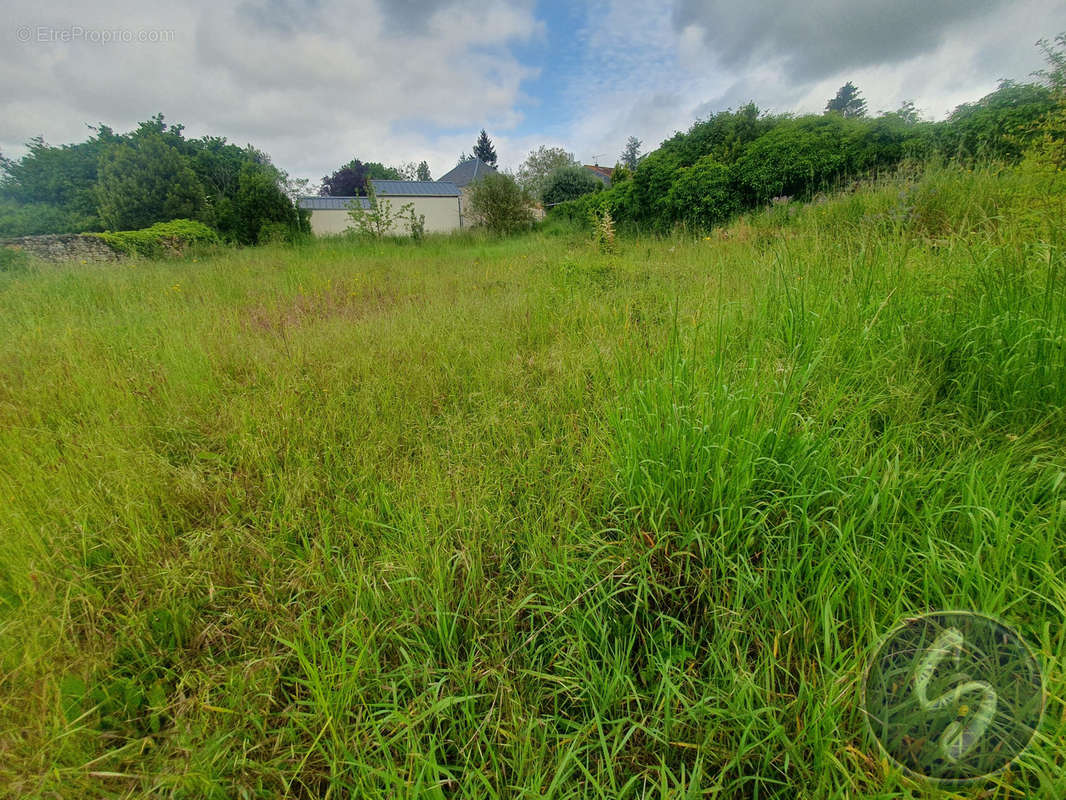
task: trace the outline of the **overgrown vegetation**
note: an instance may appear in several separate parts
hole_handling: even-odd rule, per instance
[[[871,182],[809,205],[785,200],[701,237],[627,238],[615,253],[600,253],[586,233],[499,239],[429,237],[417,251],[402,241],[325,240],[303,247],[228,251],[201,259],[0,272],[0,530],[0,786],[10,796],[62,797],[959,797],[957,790],[914,782],[881,758],[865,732],[858,688],[867,657],[899,619],[925,610],[971,608],[1003,618],[1035,646],[1047,675],[1048,711],[1034,746],[1014,767],[972,791],[986,797],[1066,797],[1066,630],[1066,457],[1066,204],[1057,171],[1032,165],[931,170]]]
[[[175,220],[164,223],[157,223],[142,230],[111,232],[95,234],[115,250],[125,254],[152,258],[179,255],[192,246],[203,246],[219,244],[220,240],[216,232],[202,223],[191,220]]]
[[[783,196],[804,201],[857,180],[887,174],[909,161],[942,161],[971,165],[993,161],[1016,164],[1041,141],[1062,142],[1062,131],[1050,122],[1062,116],[1062,96],[1055,88],[1061,72],[1062,40],[1041,43],[1050,67],[1039,74],[1042,84],[1020,84],[1005,80],[996,91],[976,102],[959,106],[944,122],[920,122],[912,104],[906,104],[898,111],[866,119],[865,102],[854,85],[847,83],[827,105],[827,114],[804,116],[762,114],[754,104],[715,114],[673,137],[638,162],[629,181],[622,173],[607,192],[586,195],[553,207],[552,214],[581,223],[588,221],[590,209],[607,209],[624,230],[663,233],[678,228],[696,232],[712,229],[743,211],[760,208]]]
[[[348,229],[362,236],[378,239],[397,232],[401,225],[406,227],[412,238],[421,239],[424,234],[424,215],[415,215],[413,203],[406,203],[394,211],[390,200],[378,198],[372,181],[367,181],[366,187],[368,202],[366,209],[357,203],[351,203],[348,213],[353,225]]]
[[[182,125],[169,125],[160,114],[121,135],[101,124],[86,142],[52,147],[39,138],[28,143],[29,153],[18,161],[0,157],[0,237],[54,233],[137,230],[170,220],[191,219],[214,228],[223,240],[241,244],[255,244],[284,234],[290,240],[309,232],[308,217],[297,210],[287,193],[289,176],[271,164],[269,157],[251,146],[239,147],[220,137],[185,138]]]
[[[529,229],[533,222],[533,199],[526,190],[522,188],[512,176],[502,173],[491,173],[470,184],[467,190],[468,219],[471,224],[482,226],[494,234],[510,234]]]

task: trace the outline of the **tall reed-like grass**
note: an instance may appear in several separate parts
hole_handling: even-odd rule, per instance
[[[932,609],[975,609],[1008,621],[1034,646],[1047,674],[1048,712],[1032,750],[977,790],[987,797],[1065,797],[1063,737],[1066,490],[1063,202],[1035,172],[939,170],[749,217],[705,238],[622,239],[607,254],[565,229],[513,239],[427,237],[421,244],[337,240],[114,265],[24,266],[0,276],[0,794],[35,797],[956,797],[956,790],[919,783],[883,759],[864,729],[859,688],[867,658],[901,617]]]

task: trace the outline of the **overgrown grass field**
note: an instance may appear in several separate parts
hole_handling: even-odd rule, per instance
[[[1015,170],[939,171],[862,187],[812,206],[778,205],[708,236],[617,240],[617,253],[600,253],[581,232],[552,229],[504,241],[460,236],[417,244],[332,241],[96,265],[10,267],[0,282],[0,795],[35,797],[629,798],[1066,797],[1066,557],[1066,200],[1058,178]],[[980,610],[1013,625],[1035,649],[1046,671],[1047,711],[1035,744],[1013,767],[972,790],[930,786],[900,774],[867,735],[860,703],[862,671],[878,642],[906,615],[943,608]]]

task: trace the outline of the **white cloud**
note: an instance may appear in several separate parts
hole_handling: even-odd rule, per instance
[[[793,2],[735,4],[717,0],[653,4],[642,0],[597,0],[567,11],[579,24],[564,33],[574,44],[543,61],[566,86],[558,98],[529,98],[524,92],[537,71],[517,58],[514,44],[542,48],[549,40],[533,0],[488,3],[465,0],[181,0],[149,9],[135,0],[101,0],[90,7],[73,0],[8,0],[0,50],[0,88],[6,103],[0,122],[0,150],[17,156],[25,139],[38,134],[55,143],[84,140],[87,124],[104,123],[123,131],[158,112],[186,125],[189,135],[224,135],[240,145],[251,141],[292,174],[317,179],[353,157],[390,163],[427,159],[435,176],[449,170],[483,125],[490,131],[503,164],[513,168],[538,144],[561,145],[583,160],[602,153],[601,163],[613,164],[630,134],[644,139],[646,151],[701,116],[752,100],[773,111],[817,111],[845,80],[857,82],[873,111],[894,108],[906,98],[934,117],[992,90],[1000,77],[1023,79],[1041,63],[1034,41],[1064,28],[1066,0],[980,0],[976,5],[954,0],[930,10],[916,0],[891,8],[833,0],[815,0],[817,13],[806,14]],[[57,30],[170,31],[172,39],[164,43],[20,42],[25,27]],[[930,14],[926,30],[909,30],[919,24],[914,9]]]
[[[447,4],[408,4],[422,23],[399,32],[377,3],[330,0],[252,4],[200,0],[145,12],[142,3],[113,0],[88,8],[78,2],[52,3],[46,12],[35,3],[21,0],[7,14],[10,40],[0,51],[0,90],[5,98],[5,114],[0,123],[0,148],[15,153],[27,137],[40,134],[57,143],[84,139],[86,123],[103,122],[121,131],[161,110],[171,121],[185,123],[189,135],[220,134],[240,144],[253,142],[291,173],[317,178],[353,157],[390,163],[427,158],[436,175],[448,169],[483,124],[505,129],[520,120],[521,81],[534,74],[511,54],[506,45],[541,34],[528,2],[481,4],[460,0]],[[72,30],[73,25],[85,30],[172,30],[172,40],[164,43],[36,42],[38,30]],[[468,127],[462,147],[435,135],[404,132],[407,122],[425,129]],[[32,28],[34,42],[17,41],[25,26]]]

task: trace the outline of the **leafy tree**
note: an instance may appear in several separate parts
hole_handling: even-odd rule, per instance
[[[893,114],[903,122],[907,124],[916,124],[921,121],[921,117],[913,101],[905,100],[900,105],[898,109]]]
[[[866,116],[867,105],[861,94],[855,85],[849,81],[840,88],[834,97],[827,102],[825,109],[826,113],[837,113],[848,118],[860,118]]]
[[[820,117],[814,116],[782,121],[766,134],[750,144],[736,164],[739,188],[744,192],[743,203],[749,206],[763,205],[780,196],[806,198],[816,192],[830,188],[835,181],[848,171],[847,137],[858,130],[862,123],[856,120],[848,120],[834,114]]]
[[[427,162],[424,160],[419,163],[417,168],[416,177],[418,181],[430,181],[432,180],[429,168]]]
[[[276,175],[263,165],[247,163],[242,167],[239,179],[239,186],[234,207],[237,240],[242,244],[255,244],[264,241],[264,231],[276,232],[279,228],[292,236],[300,228],[300,221],[293,204],[279,185]]]
[[[976,102],[960,105],[949,116],[947,122],[938,128],[940,147],[947,156],[967,159],[986,158],[1018,161],[1033,138],[1040,121],[1057,106],[1055,93],[1046,86],[1002,81],[998,89]]]
[[[603,182],[588,170],[580,166],[569,166],[556,169],[550,174],[545,183],[542,196],[542,202],[547,206],[575,199],[583,195],[603,190]]]
[[[86,142],[71,145],[53,146],[38,137],[27,142],[28,153],[18,161],[0,157],[0,196],[19,205],[33,205],[43,217],[35,227],[45,226],[40,232],[73,232],[102,229],[97,210],[96,183],[101,155],[111,146],[121,140],[108,127],[100,125]],[[5,227],[0,225],[0,231],[17,236]]]
[[[627,140],[625,147],[620,157],[620,162],[631,171],[636,169],[640,156],[640,149],[642,145],[642,141],[638,138],[634,136],[630,136]]]
[[[1034,77],[1040,78],[1043,84],[1061,96],[1066,95],[1066,31],[1055,36],[1053,41],[1042,39],[1038,41],[1037,45],[1041,50],[1047,63],[1047,69],[1042,69],[1033,73]]]
[[[228,239],[245,240],[236,212],[243,166],[252,165],[260,170],[283,192],[304,193],[297,183],[287,186],[288,176],[273,165],[266,154],[250,145],[242,147],[228,143],[224,137],[184,138],[183,125],[169,123],[158,113],[126,134],[117,134],[104,124],[93,128],[87,141],[72,145],[52,146],[39,139],[29,141],[27,155],[17,160],[0,158],[0,235],[101,230],[105,225],[121,228],[143,227],[174,218],[190,217],[211,223]]]
[[[495,167],[497,164],[497,155],[493,145],[485,130],[482,128],[473,150],[473,155],[478,158],[487,165]]]
[[[554,170],[563,167],[577,166],[577,162],[573,155],[562,148],[542,145],[531,151],[523,163],[519,167],[516,178],[520,186],[532,196],[537,198],[541,197],[548,178]]]
[[[462,151],[459,155],[456,166],[462,165],[462,164],[474,159],[474,155],[463,152]]]
[[[417,172],[417,166],[413,161],[408,161],[400,164],[395,170],[400,175],[400,179],[408,181],[412,181],[416,180]]]
[[[714,156],[705,156],[689,167],[681,168],[669,192],[669,199],[675,219],[684,221],[696,228],[706,228],[726,221],[741,209],[741,200],[733,180],[730,168],[714,160]]]
[[[473,221],[484,226],[494,233],[505,234],[529,227],[533,223],[532,199],[513,177],[504,173],[494,173],[486,175],[471,184],[468,189],[468,201]]]
[[[180,218],[202,220],[209,216],[206,197],[202,184],[180,152],[158,133],[145,133],[129,144],[115,145],[101,158],[96,188],[99,217],[105,226],[113,230],[133,230],[147,227],[156,222]]]
[[[362,162],[358,159],[353,159],[330,175],[323,177],[321,187],[319,192],[320,196],[364,196],[368,195],[367,184],[369,179],[392,180],[403,180],[404,176],[400,171],[394,168],[385,166],[378,162]]]

